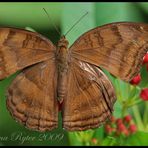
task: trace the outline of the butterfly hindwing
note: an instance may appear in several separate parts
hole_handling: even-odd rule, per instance
[[[57,76],[57,74],[54,60],[50,60],[50,61],[43,62],[32,66],[25,69],[14,79],[12,83],[8,89],[7,96],[7,107],[14,119],[18,121],[24,125],[28,128],[33,130],[44,131],[51,130],[58,127],[58,104],[56,98]]]
[[[113,105],[116,99],[113,87],[110,81],[109,80],[101,70],[95,66],[89,64],[84,62],[82,62],[75,60],[76,61],[72,62],[69,68],[68,76],[67,91],[67,95],[65,99],[63,101],[62,112],[63,122],[63,126],[66,130],[73,131],[78,131],[90,129],[98,127],[103,123],[107,120],[106,119],[110,117],[113,110]]]
[[[14,73],[19,70],[21,70],[26,67],[39,62],[49,59],[54,56],[54,52],[55,48],[53,44],[47,39],[40,35],[40,34],[24,30],[11,28],[0,28],[0,79],[3,79]]]
[[[136,75],[139,73],[142,63],[143,58],[146,53],[148,50],[148,26],[147,24],[135,23],[111,23],[113,24],[108,24],[91,30],[81,36],[75,42],[70,48],[73,57],[77,58],[78,59],[98,66],[104,68],[117,77],[121,78],[122,80],[129,81]]]

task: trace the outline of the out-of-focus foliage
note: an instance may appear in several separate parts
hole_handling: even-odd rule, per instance
[[[117,118],[121,118],[127,114],[131,114],[136,125],[137,125],[138,131],[130,137],[126,138],[124,137],[116,138],[105,133],[103,126],[99,128],[94,130],[90,130],[83,132],[73,132],[73,133],[64,131],[61,126],[62,120],[59,114],[59,128],[51,132],[41,133],[30,131],[14,121],[7,111],[5,101],[6,103],[5,93],[6,89],[10,84],[11,81],[15,78],[16,74],[0,82],[0,141],[0,145],[119,145],[117,144],[126,145],[148,145],[148,132],[148,102],[144,102],[139,96],[139,94],[142,88],[148,87],[148,74],[144,66],[141,71],[141,75],[142,79],[139,85],[133,86],[111,76],[108,72],[104,70],[109,77],[113,84],[116,90],[117,96],[117,101],[114,108],[114,116]],[[6,26],[17,27],[21,28],[32,29],[46,36],[56,44],[60,36],[58,34],[55,30],[54,25],[55,25],[60,29],[63,34],[83,15],[87,12],[89,12],[87,16],[80,21],[67,36],[67,37],[71,45],[81,34],[93,28],[107,23],[123,21],[148,22],[148,3],[127,3],[123,2],[117,3],[68,3],[65,2],[61,3],[20,3],[0,3],[0,26]],[[50,16],[49,20],[42,8],[45,8],[48,12]],[[56,135],[59,135],[59,138],[55,138]],[[97,143],[93,139],[97,139]],[[23,138],[26,141],[22,142]],[[26,140],[23,137],[27,137]]]

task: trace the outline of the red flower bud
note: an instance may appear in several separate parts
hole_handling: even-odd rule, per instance
[[[131,124],[129,127],[129,130],[132,134],[136,132],[137,130],[137,128],[135,124]]]
[[[124,124],[122,123],[118,125],[118,127],[119,131],[124,132],[122,131],[126,130],[126,128]]]
[[[124,117],[124,121],[128,123],[132,120],[132,117],[129,115],[128,115]]]
[[[120,118],[119,117],[116,121],[116,123],[117,125],[122,124],[122,119]]]
[[[93,144],[97,144],[97,140],[98,139],[94,138],[91,140]]]
[[[130,84],[134,85],[138,85],[140,83],[141,79],[141,75],[139,74],[133,78],[130,82]]]
[[[147,52],[143,59],[143,64],[144,64],[148,63],[148,52]]]
[[[145,88],[141,90],[140,96],[142,100],[147,101],[148,101],[148,88]]]

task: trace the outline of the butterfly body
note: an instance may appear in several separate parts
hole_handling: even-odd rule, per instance
[[[62,127],[69,131],[79,131],[96,128],[103,124],[107,119],[111,117],[113,110],[113,106],[116,100],[115,90],[109,79],[101,69],[101,67],[105,69],[116,77],[128,82],[140,72],[140,68],[142,64],[142,60],[148,49],[148,24],[128,22],[120,22],[103,25],[88,31],[81,36],[68,48],[68,42],[64,36],[62,36],[58,43],[57,47],[48,39],[37,33],[15,28],[0,28],[0,79],[2,80],[20,69],[21,71],[13,81],[7,91],[7,107],[14,119],[18,121],[26,127],[33,130],[42,131],[49,131],[58,127],[58,101],[63,104],[61,110],[62,118]]]
[[[66,36],[62,36],[58,43],[56,57],[57,57],[56,59],[57,65],[56,63],[58,72],[58,77],[57,98],[60,103],[62,102],[66,94],[67,86],[67,77],[68,73],[67,75],[69,64],[70,64],[69,61],[70,63],[69,58],[70,58],[68,48],[68,44],[69,44],[65,37]]]

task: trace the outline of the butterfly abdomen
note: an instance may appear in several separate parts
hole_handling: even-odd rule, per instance
[[[63,74],[58,76],[58,82],[57,93],[58,97],[57,95],[58,98],[57,98],[60,103],[62,102],[66,95],[67,89],[67,77],[63,72]]]

